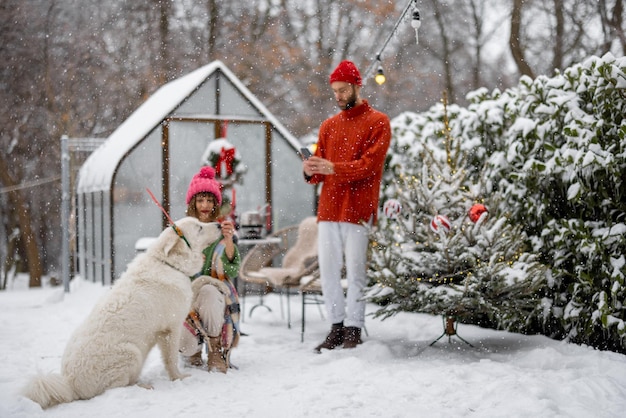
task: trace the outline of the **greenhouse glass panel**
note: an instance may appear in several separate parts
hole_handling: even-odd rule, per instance
[[[170,214],[174,220],[184,217],[186,209],[186,192],[192,178],[203,165],[202,157],[209,141],[214,140],[215,124],[207,122],[191,122],[183,123],[171,122],[169,129],[169,153],[170,157],[169,176]]]
[[[272,175],[274,230],[299,223],[303,217],[314,215],[315,188],[304,181],[302,170],[302,163],[300,158],[292,158],[296,152],[283,136],[274,130],[271,148],[271,165],[273,173],[290,173],[286,175]]]
[[[245,211],[256,210],[262,207],[265,203],[266,178],[265,161],[266,154],[265,139],[265,124],[235,123],[230,123],[228,126],[227,140],[234,146],[241,159],[240,164],[247,169],[241,178],[241,182],[235,185],[236,195],[236,211],[239,216]]]
[[[102,192],[93,193],[93,199],[92,203],[93,207],[93,233],[94,255],[94,281],[104,283],[102,267],[103,261],[103,246],[104,248],[102,228],[103,228],[102,219],[103,208],[102,205]]]
[[[235,88],[225,77],[221,77],[219,85],[222,92],[221,96],[220,113],[228,115],[236,115],[239,117],[244,117],[246,116],[256,118],[262,117],[262,114],[242,95],[240,91]]]
[[[212,115],[218,114],[216,96],[216,78],[214,73],[213,76],[209,77],[193,94],[176,109],[175,109],[173,113],[180,116],[187,115],[207,114]]]
[[[149,188],[159,201],[162,201],[161,127],[151,131],[149,136],[136,147],[131,152],[122,162],[116,174],[113,188],[114,236],[113,257],[114,261],[113,272],[114,278],[118,278],[135,255],[135,244],[139,238],[158,236],[162,228],[162,218],[161,211],[152,200],[145,189]]]

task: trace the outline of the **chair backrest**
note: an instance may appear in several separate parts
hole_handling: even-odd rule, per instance
[[[282,263],[282,267],[289,268],[299,268],[304,266],[305,260],[318,255],[318,247],[317,243],[318,237],[318,230],[317,219],[315,216],[311,216],[304,219],[299,225],[297,238],[295,243],[285,254]]]
[[[279,253],[280,249],[272,244],[257,244],[246,252],[241,263],[239,274],[245,279],[248,272],[255,272],[270,265],[274,256]]]

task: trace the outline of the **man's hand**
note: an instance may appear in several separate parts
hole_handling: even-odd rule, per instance
[[[313,156],[303,162],[303,171],[307,176],[311,176],[315,174],[319,174],[326,175],[334,174],[334,164],[330,161],[319,157]]]

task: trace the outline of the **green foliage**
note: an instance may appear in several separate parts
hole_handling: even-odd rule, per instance
[[[490,210],[489,220],[480,227],[488,230],[504,217],[514,239],[498,241],[506,246],[527,245],[518,259],[528,263],[527,267],[516,268],[536,277],[544,264],[550,268],[545,285],[533,279],[528,287],[535,295],[519,294],[524,300],[522,307],[531,313],[522,327],[520,321],[506,316],[507,306],[497,305],[503,299],[491,291],[500,285],[490,282],[472,297],[474,311],[483,313],[497,326],[506,328],[511,325],[523,332],[541,332],[557,338],[567,336],[572,341],[624,352],[626,332],[624,305],[626,298],[626,180],[626,59],[607,55],[601,58],[593,57],[552,77],[522,78],[516,88],[488,93],[484,88],[468,95],[468,108],[435,106],[423,114],[406,113],[393,120],[394,138],[389,169],[385,174],[385,198],[404,195],[402,178],[418,178],[445,159],[445,145],[442,141],[445,117],[450,119],[445,129],[449,136],[458,139],[465,163],[463,181],[448,191],[449,201],[427,196],[408,196],[403,200],[424,199],[405,206],[405,211],[417,210],[416,215],[403,215],[406,221],[418,215],[421,223],[434,213],[432,207],[422,207],[422,202],[437,201],[436,211],[455,206],[455,200],[463,195],[466,209],[469,200],[483,200]],[[398,270],[398,277],[432,277],[434,269],[428,270],[413,261],[411,270],[407,255],[397,258],[387,247],[405,248],[410,236],[400,231],[381,240],[387,259],[376,256],[372,278],[390,288],[384,293],[390,305],[385,307],[388,312],[395,309],[422,310],[427,302],[398,303],[394,298],[386,263]],[[470,269],[474,277],[480,275],[475,259],[477,253],[470,244],[465,251],[454,253],[458,263],[453,269]],[[435,288],[421,282],[412,289],[404,282],[399,288],[413,300],[426,298]],[[489,272],[491,281],[502,271],[496,263]],[[457,286],[454,293],[446,289],[452,297],[470,294]],[[424,252],[425,245],[413,244],[406,251]],[[425,231],[416,234],[425,243]],[[380,235],[388,234],[381,225]],[[498,303],[488,305],[487,298]],[[425,156],[430,154],[435,157],[430,161]],[[452,274],[444,269],[439,274]],[[453,234],[449,243],[455,243]]]

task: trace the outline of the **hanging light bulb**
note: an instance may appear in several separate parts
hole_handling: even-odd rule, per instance
[[[379,67],[374,78],[377,84],[380,85],[384,84],[386,80],[386,78],[383,71],[382,65],[379,65]]]
[[[419,10],[415,9],[412,16],[411,25],[414,28],[415,32],[416,39],[416,43],[419,44],[419,38],[418,31],[421,25],[420,15]]]

